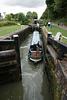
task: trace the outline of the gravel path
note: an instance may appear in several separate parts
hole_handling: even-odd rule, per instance
[[[64,26],[59,25],[59,26],[55,23],[53,23],[53,25],[63,29],[66,30],[67,30],[67,26],[63,25]]]

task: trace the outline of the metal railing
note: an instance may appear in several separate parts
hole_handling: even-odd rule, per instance
[[[58,56],[60,57],[64,55],[65,54],[67,54],[67,44],[65,44],[62,42],[58,40],[59,41],[54,40],[51,35],[52,34],[48,34],[47,41],[47,45],[52,45],[56,47],[57,47],[58,51]]]

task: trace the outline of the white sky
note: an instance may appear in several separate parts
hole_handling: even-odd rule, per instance
[[[40,17],[45,10],[46,8],[45,0],[0,0],[0,12],[3,16],[3,12],[6,12],[6,14],[10,14],[11,13],[15,14],[21,12],[25,14],[25,16],[28,11],[34,12],[33,11],[37,12],[38,16],[39,19]]]

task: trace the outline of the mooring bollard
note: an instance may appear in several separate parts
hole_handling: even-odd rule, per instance
[[[15,50],[17,54],[17,62],[20,69],[21,72],[21,66],[20,59],[20,55],[19,42],[19,36],[17,35],[13,35],[13,37],[15,44]]]

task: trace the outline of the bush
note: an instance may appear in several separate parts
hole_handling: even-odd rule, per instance
[[[11,21],[12,16],[10,15],[12,14],[7,14],[6,17],[7,20]]]
[[[18,25],[14,22],[8,21],[9,22],[4,22],[0,23],[0,27],[5,26],[14,25]]]
[[[0,23],[0,27],[4,26],[2,24],[2,23]]]
[[[0,22],[5,21],[7,20],[5,19],[0,19]]]

